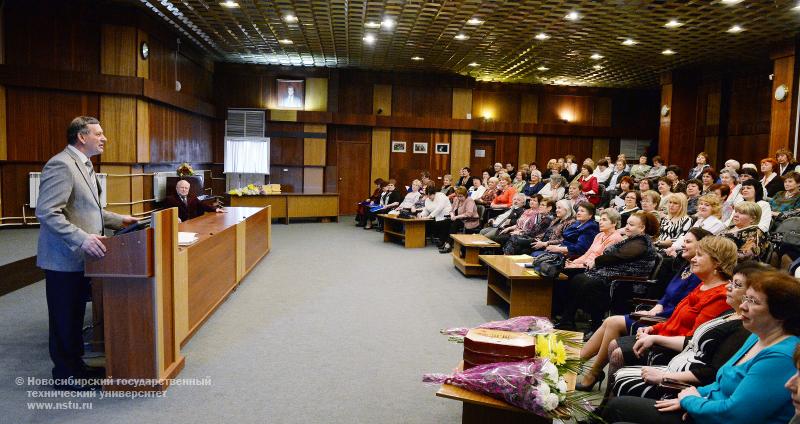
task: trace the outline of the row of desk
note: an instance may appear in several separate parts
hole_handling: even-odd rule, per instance
[[[291,219],[302,219],[317,218],[338,221],[339,209],[339,193],[322,193],[318,194],[302,193],[279,193],[266,195],[244,196],[230,196],[230,207],[271,207],[272,219],[283,219],[287,225]]]

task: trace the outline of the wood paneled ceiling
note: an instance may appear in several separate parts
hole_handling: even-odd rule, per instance
[[[237,0],[238,8],[223,7],[218,0],[129,0],[148,8],[218,60],[230,62],[306,66],[353,67],[366,69],[450,72],[474,76],[477,80],[619,87],[650,87],[658,85],[658,74],[664,71],[687,66],[767,61],[773,44],[794,37],[800,27],[799,1],[779,0],[710,1],[626,0],[537,1],[463,0]],[[395,24],[391,27],[380,23],[388,18]],[[568,19],[570,12],[577,13],[577,19]],[[364,37],[374,37],[374,43],[367,43]],[[737,24],[741,32],[730,30]],[[675,52],[671,55],[661,54],[666,50]],[[674,19],[679,25],[666,25]],[[622,44],[631,39],[635,44]]]

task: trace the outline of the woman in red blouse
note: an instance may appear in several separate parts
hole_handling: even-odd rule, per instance
[[[582,192],[586,195],[590,203],[596,206],[600,202],[599,191],[599,185],[596,177],[592,175],[593,171],[593,167],[589,164],[585,163],[581,166],[580,176],[577,181],[580,183]]]
[[[675,340],[674,336],[691,336],[699,325],[718,316],[731,308],[726,302],[726,285],[731,278],[731,274],[737,262],[737,246],[731,241],[723,237],[713,236],[703,238],[698,244],[695,257],[691,261],[691,272],[701,279],[701,283],[684,298],[676,307],[668,320],[650,327],[643,327],[638,330],[636,336],[623,337],[609,344],[610,360],[610,376],[621,366],[642,364],[655,365],[666,365],[672,357],[681,350],[669,345]]]

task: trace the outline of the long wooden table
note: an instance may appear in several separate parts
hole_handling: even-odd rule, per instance
[[[280,193],[274,194],[251,196],[231,196],[230,201],[232,207],[272,207],[272,219],[281,218],[285,220],[285,224],[289,225],[290,219],[309,218],[316,218],[329,219],[338,221],[339,209],[339,193],[333,193],[309,194],[305,193]]]
[[[270,208],[227,208],[227,213],[210,213],[186,222],[178,223],[177,207],[154,212],[150,228],[104,239],[107,251],[103,258],[86,260],[85,275],[93,278],[93,291],[101,305],[93,310],[102,316],[107,375],[116,379],[103,385],[104,390],[165,390],[184,365],[185,361],[180,349],[201,325],[237,286],[245,276],[269,250],[271,229]],[[198,233],[198,242],[186,247],[178,247],[178,229]]]
[[[494,255],[480,255],[479,260],[488,266],[487,279],[487,305],[494,305],[509,304],[509,317],[530,315],[546,317],[551,317],[553,280],[539,276],[531,269],[518,265],[520,263],[532,263],[532,257],[525,255],[514,256]],[[567,279],[562,273],[558,279]]]
[[[426,246],[426,223],[432,221],[427,218],[400,218],[398,215],[382,214],[377,215],[384,219],[383,226],[384,242],[399,241],[403,243],[405,248],[421,248]]]
[[[453,244],[453,249],[452,253],[454,266],[466,276],[484,276],[487,272],[486,266],[480,263],[479,258],[480,249],[485,248],[500,248],[499,244],[484,236],[479,234],[452,234]]]

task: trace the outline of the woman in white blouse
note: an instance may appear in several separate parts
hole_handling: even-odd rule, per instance
[[[727,227],[720,219],[721,213],[722,201],[720,197],[715,194],[707,194],[700,197],[698,201],[697,214],[697,219],[691,227],[698,227],[706,230],[715,235],[721,234]],[[665,252],[670,256],[676,257],[678,251],[683,249],[685,233],[677,239]]]
[[[565,180],[561,175],[552,175],[550,178],[550,182],[541,189],[538,194],[542,195],[543,198],[550,199],[556,202],[564,197],[565,190],[564,186]]]
[[[468,196],[474,200],[480,199],[486,191],[486,187],[482,183],[481,178],[477,177],[472,177],[471,185],[468,190]]]
[[[663,216],[661,220],[660,231],[658,239],[655,243],[656,246],[665,249],[671,247],[674,242],[680,237],[686,234],[692,225],[692,219],[686,214],[687,204],[687,197],[682,193],[671,193],[666,196],[666,216]]]

